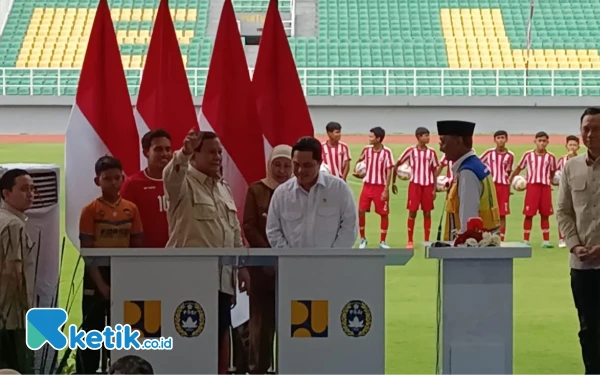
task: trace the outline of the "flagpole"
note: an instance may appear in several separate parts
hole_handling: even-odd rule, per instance
[[[530,11],[527,29],[527,34],[526,38],[527,38],[526,52],[525,73],[525,79],[524,96],[527,96],[528,81],[529,65],[530,61],[531,45],[531,36],[534,12],[535,0],[531,0],[530,5]]]

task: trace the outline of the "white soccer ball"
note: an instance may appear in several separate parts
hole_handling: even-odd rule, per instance
[[[436,190],[439,192],[447,191],[449,188],[451,184],[451,179],[445,176],[438,176],[437,179]]]
[[[406,164],[402,164],[404,165],[399,166],[397,170],[397,174],[400,180],[408,180],[410,179],[412,174],[412,170],[410,166]]]
[[[516,176],[513,181],[512,184],[513,189],[517,191],[522,191],[526,190],[527,184],[526,179],[522,176]]]
[[[556,171],[553,178],[553,184],[558,185],[559,185],[561,179],[562,173],[562,171]]]
[[[355,168],[355,173],[361,177],[362,178],[364,178],[366,175],[366,163],[363,161],[358,163],[357,164]]]
[[[320,172],[327,173],[327,174],[331,174],[331,172],[330,168],[327,164],[323,163],[321,163],[320,170]]]

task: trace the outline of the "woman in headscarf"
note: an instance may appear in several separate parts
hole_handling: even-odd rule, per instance
[[[271,267],[247,267],[240,270],[240,272],[248,272],[250,281],[246,287],[249,298],[250,310],[249,333],[249,373],[266,374],[273,363],[273,347],[275,327],[275,270]],[[291,178],[293,173],[291,159],[292,147],[287,145],[279,145],[274,148],[267,164],[267,177],[250,185],[247,194],[244,213],[243,227],[245,237],[251,248],[270,248],[266,233],[267,212],[274,190],[281,184]]]

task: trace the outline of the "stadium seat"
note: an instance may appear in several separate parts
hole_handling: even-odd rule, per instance
[[[234,10],[239,13],[265,13],[268,7],[269,0],[233,0]],[[291,0],[280,0],[278,4],[280,12],[290,13],[292,4]]]
[[[0,38],[0,46],[6,45],[8,49],[0,48],[0,61],[3,67],[32,68],[48,67],[57,68],[80,68],[82,63],[95,14],[96,1],[82,0],[14,0],[13,4],[5,29]],[[110,2],[112,15],[126,68],[141,68],[150,38],[152,26],[159,0],[114,0]],[[205,40],[204,33],[207,22],[209,0],[172,0],[170,3],[172,15],[177,29],[177,33],[182,49],[194,51],[199,55],[210,49],[211,40]],[[187,59],[193,67],[205,67],[208,59]],[[187,49],[192,45],[205,48]]]
[[[288,39],[307,95],[433,95],[456,96],[574,95],[597,96],[600,92],[600,75],[595,69],[600,68],[600,30],[595,12],[600,0],[551,0],[537,4],[531,36],[531,47],[528,54],[526,33],[530,0],[316,0],[316,36],[299,36]],[[75,90],[78,71],[83,61],[98,0],[15,0],[0,39],[0,65],[4,68],[5,92],[9,94],[38,95],[68,94]],[[195,95],[202,95],[207,71],[194,69],[208,67],[214,40],[206,34],[210,0],[170,0],[170,5],[185,64],[189,71],[190,86]],[[136,69],[143,67],[159,0],[108,0],[125,68]],[[262,14],[266,11],[269,0],[233,0],[235,12]],[[292,13],[292,0],[279,0],[279,11]],[[139,84],[139,71],[134,76],[127,75],[132,94]]]
[[[512,26],[516,20],[512,17],[508,16],[499,9],[490,9],[472,8],[470,9],[441,9],[441,20],[449,58],[449,67],[454,68],[478,67],[494,69],[521,68],[525,67],[528,60],[529,68],[544,69],[563,69],[596,68],[600,67],[594,58],[598,55],[597,50],[579,49],[532,48],[528,53],[526,49],[518,49],[512,48],[505,30],[516,29]],[[469,58],[459,62],[458,55]]]

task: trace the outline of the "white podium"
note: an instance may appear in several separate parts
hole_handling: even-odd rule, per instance
[[[513,374],[513,259],[518,258],[529,258],[533,255],[531,248],[518,243],[505,243],[500,247],[475,248],[455,247],[426,248],[426,258],[439,259],[441,274],[441,348],[438,348],[443,374]]]
[[[277,313],[277,373],[385,373],[385,316],[385,265],[405,265],[413,255],[413,251],[401,249],[346,250],[340,249],[244,249],[83,249],[81,253],[88,265],[111,265],[111,325],[129,324],[145,333],[146,338],[173,337],[173,350],[111,351],[111,362],[128,354],[140,355],[152,364],[156,373],[217,373],[217,318],[218,265],[236,264],[241,261],[246,265],[274,265],[278,266]],[[187,317],[199,317],[200,324],[195,327],[186,323]]]

